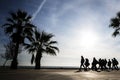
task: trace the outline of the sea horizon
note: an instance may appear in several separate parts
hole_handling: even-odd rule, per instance
[[[79,67],[75,66],[41,66],[41,69],[79,69]],[[18,66],[18,69],[34,69],[34,66]],[[9,68],[11,66],[5,66],[5,68]],[[4,66],[0,66],[2,68]]]

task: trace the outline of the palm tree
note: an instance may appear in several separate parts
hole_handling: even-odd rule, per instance
[[[114,36],[116,37],[119,33],[120,34],[119,30],[120,32],[120,12],[118,12],[116,16],[117,17],[112,18],[110,24],[110,28],[111,26],[114,30],[113,35]]]
[[[59,51],[59,49],[55,46],[53,45],[57,43],[57,41],[54,41],[50,39],[55,35],[49,34],[43,31],[40,33],[40,32],[36,30],[35,32],[35,36],[34,41],[30,44],[25,44],[25,50],[26,48],[28,52],[31,53],[32,53],[31,63],[33,63],[35,60],[35,69],[40,69],[41,67],[41,62],[42,54],[45,53],[49,54],[50,55],[56,55],[56,51],[60,52]],[[36,53],[36,55],[34,58],[34,53]]]
[[[4,29],[6,34],[8,34],[12,41],[15,45],[16,46],[15,53],[13,57],[13,59],[11,63],[11,68],[13,69],[17,69],[17,64],[18,64],[17,60],[18,52],[20,45],[22,45],[24,42],[25,38],[29,39],[30,40],[32,36],[33,32],[33,28],[35,27],[31,22],[31,16],[27,14],[27,12],[19,10],[16,12],[12,12],[10,13],[10,17],[7,18],[6,22],[3,26]]]

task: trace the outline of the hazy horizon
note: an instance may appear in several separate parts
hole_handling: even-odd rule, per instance
[[[107,59],[111,59],[115,57],[120,63],[120,38],[118,35],[116,38],[112,37],[112,33],[115,31],[111,28],[109,28],[110,20],[112,18],[116,16],[116,13],[120,11],[120,0],[69,0],[18,0],[10,0],[12,1],[6,0],[0,0],[0,8],[1,12],[0,17],[1,21],[0,22],[1,24],[5,23],[6,16],[7,17],[9,17],[8,12],[12,10],[13,11],[20,9],[27,11],[29,14],[33,15],[33,19],[32,20],[35,25],[41,30],[43,30],[49,33],[52,33],[56,36],[52,39],[58,41],[58,45],[57,46],[59,47],[60,51],[57,55],[58,56],[52,56],[44,54],[41,63],[42,61],[42,66],[74,66],[79,67],[80,63],[81,56],[82,54],[85,58],[89,58],[91,63],[93,57]],[[31,65],[30,63],[31,55],[24,51],[18,56],[19,65]],[[4,53],[4,48],[3,46],[6,41],[6,38],[2,30],[0,30],[0,50],[0,54]],[[0,58],[0,65],[2,65],[4,60]]]

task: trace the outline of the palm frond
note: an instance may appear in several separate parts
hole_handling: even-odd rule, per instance
[[[55,36],[51,33],[47,34],[46,32],[47,35],[46,36],[48,39],[48,41],[53,37]]]
[[[13,27],[11,26],[9,27],[7,27],[4,29],[6,34],[11,34],[13,31]]]
[[[28,17],[27,15],[26,21],[30,21],[31,18],[33,18],[29,15]]]
[[[30,23],[26,23],[25,26],[27,28],[35,28],[36,26]]]
[[[23,33],[25,33],[26,36],[32,36],[33,34],[33,29],[31,28],[24,28]]]
[[[41,38],[41,34],[36,28],[35,30],[35,38],[38,42]]]
[[[27,50],[29,51],[28,52],[33,54],[36,50],[35,48],[31,48]]]
[[[13,20],[17,20],[17,16],[14,12],[10,12],[10,14]]]
[[[7,18],[7,21],[10,23],[15,24],[14,20],[10,18]]]
[[[25,20],[26,20],[27,16],[27,12],[23,11],[21,15],[21,18]]]
[[[31,36],[26,36],[27,39],[31,42],[35,41],[33,40],[35,39]]]
[[[56,55],[56,54],[55,50],[47,47],[46,49],[46,53],[50,55],[54,55],[52,56]]]
[[[119,19],[117,18],[112,18],[111,21],[110,27],[114,28],[118,28],[120,23]]]
[[[59,48],[54,46],[48,46],[51,48],[58,51],[59,53]]]
[[[57,44],[59,42],[55,41],[51,41],[48,43],[49,45],[53,44]]]
[[[49,34],[43,31],[41,37],[41,42],[46,42],[50,41],[50,40],[54,35],[50,33]]]
[[[117,13],[118,18],[120,18],[120,12]]]
[[[22,18],[22,16],[23,12],[19,9],[17,12],[17,16],[20,18]]]
[[[6,23],[1,26],[3,27],[8,27],[14,25],[10,23]]]
[[[118,30],[115,30],[112,35],[115,37],[119,34],[120,34]]]
[[[23,46],[24,44],[24,49],[28,49],[32,47],[30,46],[32,45],[24,43]]]

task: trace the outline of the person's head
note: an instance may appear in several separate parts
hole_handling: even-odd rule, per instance
[[[83,56],[80,57],[83,58]]]

